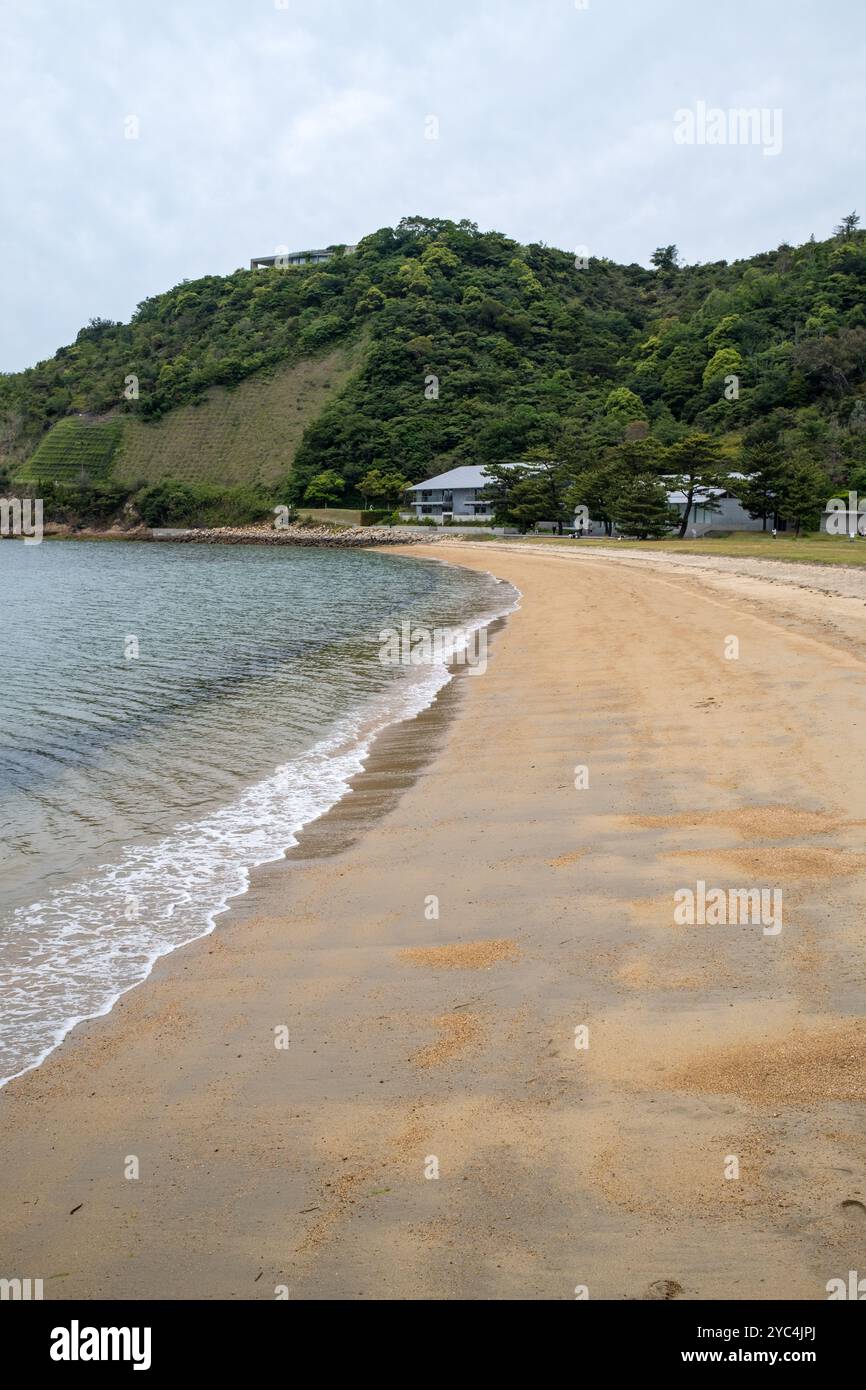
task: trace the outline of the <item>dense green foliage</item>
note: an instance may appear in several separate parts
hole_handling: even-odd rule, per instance
[[[258,489],[251,487],[239,487],[223,489],[201,484],[193,485],[171,480],[154,484],[135,493],[132,500],[136,511],[145,525],[156,528],[187,527],[213,527],[229,525],[240,525],[272,518],[274,500]]]
[[[354,484],[370,465],[400,469],[413,481],[463,462],[497,463],[546,450],[577,474],[600,463],[638,427],[660,451],[695,433],[713,437],[731,468],[742,463],[741,447],[751,429],[773,419],[778,447],[787,459],[806,456],[840,484],[866,457],[866,235],[857,232],[822,243],[787,246],[740,263],[677,267],[675,248],[665,248],[656,271],[597,260],[578,270],[571,255],[538,245],[523,247],[496,233],[481,234],[471,225],[415,219],[374,234],[359,247],[356,272],[372,282],[364,302],[371,316],[374,345],[365,367],[308,430],[295,463],[297,486],[327,467]]]
[[[743,261],[682,267],[675,246],[658,248],[652,270],[593,258],[580,269],[573,256],[540,244],[525,246],[471,224],[415,217],[367,236],[352,256],[338,255],[324,266],[205,277],[142,303],[128,326],[95,320],[49,362],[0,380],[0,456],[30,461],[26,474],[34,480],[58,439],[57,430],[38,446],[52,425],[70,415],[136,412],[151,419],[199,397],[210,385],[239,381],[271,363],[307,357],[366,331],[371,345],[361,368],[307,429],[281,497],[287,502],[358,505],[362,480],[403,477],[413,482],[461,463],[497,464],[535,454],[558,461],[557,504],[585,499],[596,516],[627,480],[666,472],[687,478],[689,462],[669,452],[684,440],[704,439],[701,477],[720,469],[765,470],[764,495],[775,503],[789,478],[785,506],[806,524],[820,489],[866,475],[866,234],[845,218],[832,239],[776,249]],[[83,428],[67,419],[69,476],[108,477],[94,438],[92,463],[79,470],[75,453]],[[541,488],[526,478],[521,515],[531,516]],[[131,375],[138,380],[138,398],[125,399],[125,383]]]
[[[253,487],[218,488],[205,485],[193,485],[172,481],[145,486],[109,481],[90,483],[55,482],[43,479],[36,488],[27,489],[43,498],[45,520],[77,527],[103,527],[119,523],[132,527],[140,523],[157,528],[218,527],[273,520],[274,499]]]
[[[78,483],[43,481],[38,485],[38,495],[43,501],[45,521],[75,526],[100,528],[112,525],[125,516],[131,521],[137,519],[134,512],[134,488],[113,482]]]
[[[74,344],[61,348],[51,359],[21,373],[0,378],[0,413],[7,417],[6,438],[11,430],[32,445],[53,422],[69,414],[131,412],[153,420],[179,405],[199,398],[212,385],[232,385],[269,365],[315,354],[353,327],[350,262],[338,255],[322,270],[309,274],[299,271],[238,271],[227,277],[207,276],[140,303],[129,325],[96,319],[80,331]]]
[[[668,504],[667,491],[662,482],[647,475],[638,475],[628,481],[616,499],[613,511],[614,519],[621,533],[640,539],[658,539],[667,535],[679,516]]]
[[[308,483],[303,494],[303,500],[311,505],[320,507],[339,506],[345,490],[345,481],[337,471],[328,469],[314,476]]]
[[[408,481],[399,470],[383,470],[375,466],[358,481],[357,488],[368,505],[370,501],[377,502],[381,505],[390,504],[392,508],[399,505],[404,496]]]

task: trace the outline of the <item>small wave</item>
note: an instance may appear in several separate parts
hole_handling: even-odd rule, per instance
[[[329,735],[242,792],[230,804],[196,821],[182,824],[154,844],[127,847],[117,864],[100,866],[88,879],[69,885],[13,912],[3,936],[3,1018],[0,1030],[0,1086],[38,1066],[79,1022],[107,1014],[122,995],[145,980],[160,957],[212,932],[218,916],[248,887],[251,869],[280,859],[297,841],[301,829],[327,812],[349,789],[350,780],[361,771],[376,735],[389,725],[412,718],[428,707],[451,676],[445,664],[415,669],[390,690],[345,717]],[[484,627],[518,607],[519,593],[511,588],[512,601],[463,625],[467,634]]]

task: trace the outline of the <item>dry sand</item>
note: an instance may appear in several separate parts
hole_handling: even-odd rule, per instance
[[[522,606],[493,636],[486,675],[456,678],[427,713],[381,738],[352,795],[307,832],[286,863],[262,870],[212,936],[170,956],[106,1018],[81,1026],[47,1062],[0,1093],[0,1162],[4,1176],[0,1276],[44,1278],[46,1297],[273,1299],[284,1287],[291,1298],[571,1299],[582,1284],[594,1299],[824,1297],[826,1281],[863,1266],[866,1217],[862,1002],[866,712],[865,593],[699,567],[488,544],[429,548],[431,557],[492,570],[522,589]],[[676,926],[672,894],[701,880],[718,887],[781,887],[785,926],[771,938],[758,925]],[[729,636],[739,638],[739,659],[724,658]],[[274,1046],[280,1026],[290,1029],[289,1048]],[[578,766],[588,768],[589,787],[575,787]]]

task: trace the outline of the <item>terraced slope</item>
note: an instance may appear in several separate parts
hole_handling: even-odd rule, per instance
[[[28,482],[47,479],[65,483],[95,483],[107,479],[112,471],[123,428],[121,420],[91,421],[84,417],[70,417],[60,421],[50,430],[31,457],[17,475],[21,481]]]
[[[122,447],[115,462],[114,477],[121,482],[158,481],[167,478],[224,485],[273,483],[289,472],[304,429],[360,367],[366,350],[364,341],[341,347],[324,356],[275,369],[245,380],[236,389],[212,388],[201,404],[182,406],[157,423],[145,423],[130,415],[124,419]]]
[[[271,485],[288,474],[304,430],[363,364],[368,344],[364,338],[322,356],[261,372],[232,389],[213,387],[199,404],[180,407],[156,423],[147,423],[130,414],[94,420],[84,417],[66,418],[53,427],[16,477],[23,482],[49,480],[66,483],[99,482],[110,477],[120,483],[154,482],[170,478],[192,483]]]

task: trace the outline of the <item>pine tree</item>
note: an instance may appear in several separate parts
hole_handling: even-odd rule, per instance
[[[630,481],[614,505],[613,512],[618,529],[625,535],[641,539],[657,539],[668,535],[679,519],[675,508],[668,504],[666,487],[657,479],[650,476],[639,476]]]
[[[773,521],[779,513],[783,479],[786,465],[778,443],[766,441],[751,445],[744,451],[743,464],[747,477],[737,484],[737,498],[751,517],[762,519],[764,532],[768,529],[768,523]]]
[[[679,525],[679,539],[683,538],[686,533],[692,509],[696,499],[699,505],[713,507],[713,489],[728,487],[728,475],[723,455],[717,442],[705,433],[694,433],[670,447],[666,461],[675,477],[675,481],[669,480],[671,487],[684,491],[686,503]]]
[[[795,534],[799,536],[801,529],[818,530],[822,513],[831,495],[832,486],[827,475],[819,465],[810,460],[790,463],[786,468],[780,491],[780,512],[786,519],[795,523]]]
[[[853,235],[859,225],[860,219],[859,215],[855,211],[842,218],[840,225],[834,229],[835,235],[841,236],[843,240],[849,240]]]

